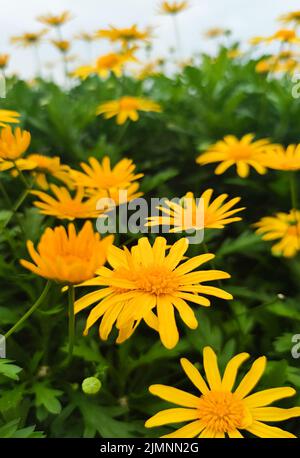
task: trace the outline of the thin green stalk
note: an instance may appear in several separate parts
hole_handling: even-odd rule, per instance
[[[20,325],[27,320],[42,303],[47,295],[51,285],[51,282],[48,280],[41,294],[34,304],[32,306],[20,319],[4,336],[5,340],[6,339],[15,332]]]
[[[10,207],[12,206],[12,202],[1,180],[0,181],[0,190],[3,195],[4,198],[6,202]]]
[[[31,187],[29,183],[25,177],[25,176],[22,171],[18,166],[16,161],[13,161],[15,169],[17,170],[18,174],[24,185],[28,190],[32,188]]]
[[[68,357],[69,361],[72,358],[74,345],[75,337],[75,319],[74,306],[75,294],[75,290],[73,285],[70,285],[68,291],[68,300],[69,320],[69,344]]]
[[[177,15],[175,14],[172,15],[174,29],[175,39],[177,49],[176,52],[178,58],[182,57],[181,56],[181,40],[180,31],[177,19]]]
[[[15,215],[19,208],[25,200],[27,196],[29,193],[29,189],[26,188],[22,193],[14,205],[12,209],[12,211],[4,223],[2,227],[3,229],[6,228],[12,217]]]

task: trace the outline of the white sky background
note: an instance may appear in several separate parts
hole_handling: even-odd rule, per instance
[[[63,37],[70,40],[78,31],[85,31],[92,32],[111,24],[118,27],[126,27],[136,23],[142,28],[151,25],[155,27],[154,56],[163,56],[167,54],[169,49],[174,43],[174,36],[173,25],[170,17],[157,15],[158,0],[7,0],[0,0],[0,53],[9,52],[11,56],[9,71],[19,73],[25,78],[33,76],[35,72],[35,61],[32,49],[19,49],[9,43],[10,36],[21,34],[27,31],[37,31],[45,27],[34,19],[39,15],[49,13],[56,14],[68,9],[74,14],[74,19],[63,27]],[[178,16],[181,34],[182,48],[181,54],[183,58],[187,58],[194,52],[204,51],[208,52],[213,51],[215,46],[214,42],[204,39],[202,35],[205,30],[212,27],[221,27],[231,29],[233,33],[233,38],[245,42],[251,37],[257,35],[270,35],[280,26],[275,20],[280,14],[295,10],[300,9],[300,0],[190,0],[191,7]],[[41,45],[40,54],[44,63],[51,62],[56,62],[55,75],[59,76],[60,69],[58,52],[46,43]],[[78,55],[80,65],[89,61],[84,43],[75,41],[71,54]],[[102,41],[96,41],[93,52],[95,57],[108,51],[108,45]],[[53,30],[53,39],[55,34]]]

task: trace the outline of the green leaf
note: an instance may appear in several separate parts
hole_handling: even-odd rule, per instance
[[[12,361],[7,359],[0,359],[0,374],[1,374],[6,377],[16,381],[19,380],[19,376],[17,374],[22,371],[22,367],[21,369],[19,366],[12,364],[11,365]]]
[[[44,406],[47,411],[53,414],[59,414],[61,410],[61,403],[57,398],[62,395],[63,392],[59,390],[53,389],[47,386],[46,382],[44,382],[34,384],[32,389],[35,395],[35,403],[37,407]]]

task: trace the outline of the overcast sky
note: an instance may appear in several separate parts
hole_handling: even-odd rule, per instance
[[[67,9],[73,13],[74,19],[63,28],[64,38],[70,38],[77,32],[82,30],[92,32],[100,28],[104,28],[109,24],[124,27],[137,23],[142,27],[150,25],[155,26],[155,55],[165,55],[174,42],[173,26],[169,17],[157,15],[158,0],[11,0],[0,0],[1,11],[0,22],[0,52],[9,52],[12,56],[9,69],[20,73],[25,77],[30,77],[34,73],[35,63],[32,51],[28,49],[17,49],[8,43],[11,35],[17,35],[27,31],[39,31],[43,26],[34,19],[39,15],[50,12],[55,14]],[[190,0],[191,7],[178,17],[182,38],[182,57],[188,57],[194,51],[204,50],[209,51],[213,50],[213,44],[203,39],[202,35],[205,30],[211,27],[224,27],[232,30],[234,38],[244,41],[255,35],[267,35],[273,33],[277,26],[276,19],[280,14],[295,10],[300,9],[300,0]],[[44,62],[57,62],[58,57],[57,51],[48,44],[42,44],[41,53]],[[83,44],[77,42],[74,46],[72,53],[78,55],[83,59],[87,60],[86,49]],[[99,55],[107,50],[104,43],[97,42],[94,46],[94,56]]]

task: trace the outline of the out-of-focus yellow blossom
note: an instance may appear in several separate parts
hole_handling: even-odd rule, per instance
[[[69,51],[71,46],[71,42],[67,40],[51,40],[51,42],[60,52],[64,54],[68,52]]]
[[[47,29],[44,29],[39,32],[27,32],[21,35],[11,37],[11,43],[25,47],[34,46],[40,43],[42,39],[48,31]]]
[[[10,58],[9,54],[0,54],[0,69],[2,70],[6,68],[8,64],[9,58]]]
[[[120,190],[127,190],[130,198],[133,198],[132,194],[137,191],[139,186],[137,182],[144,174],[134,174],[136,167],[132,160],[125,158],[112,167],[108,156],[103,158],[101,164],[97,159],[92,157],[88,159],[89,164],[83,162],[80,164],[83,172],[74,170],[70,172],[76,186],[85,188],[88,195],[93,196],[99,195],[99,197],[104,196],[110,197],[115,200],[117,199],[117,192]],[[140,196],[140,193],[134,197]]]
[[[38,154],[31,154],[27,156],[27,160],[20,169],[23,170],[32,170],[31,174],[35,182],[40,188],[45,190],[49,189],[49,184],[48,180],[49,176],[54,178],[68,186],[69,190],[74,188],[74,184],[70,174],[71,170],[68,165],[61,164],[60,157],[50,157]],[[13,174],[16,175],[18,171],[14,171]]]
[[[109,29],[102,29],[96,32],[96,37],[103,38],[107,39],[112,42],[120,42],[127,47],[138,41],[147,41],[151,38],[151,34],[150,30],[139,30],[136,24],[135,24],[128,28],[117,28],[111,25]]]
[[[121,76],[125,64],[131,61],[136,61],[136,59],[133,55],[132,50],[127,52],[118,54],[119,53],[110,53],[99,57],[94,65],[81,66],[72,73],[72,75],[80,78],[85,79],[92,74],[97,74],[102,78],[106,78],[109,76],[110,72],[114,73],[117,77]]]
[[[41,191],[34,190],[30,193],[37,196],[40,200],[34,202],[34,205],[39,209],[40,213],[62,219],[72,220],[77,219],[85,219],[96,218],[101,215],[102,211],[96,209],[96,202],[95,198],[84,198],[84,192],[83,188],[78,188],[74,196],[71,195],[67,188],[54,185],[50,185],[50,189],[53,194],[53,196]]]
[[[54,15],[50,14],[44,15],[38,17],[37,20],[49,26],[56,27],[58,27],[64,24],[72,19],[72,15],[69,11],[65,11],[58,15]]]
[[[295,31],[296,30],[288,29],[281,29],[272,35],[268,37],[253,37],[250,41],[251,44],[256,45],[262,43],[272,43],[270,42],[277,41],[283,43],[295,44],[300,43],[300,37],[298,37]]]
[[[272,146],[268,139],[262,139],[254,141],[254,134],[248,134],[239,139],[231,135],[225,136],[223,140],[219,141],[210,147],[208,151],[203,153],[197,158],[196,162],[201,165],[211,164],[209,163],[221,162],[214,171],[218,175],[223,174],[227,169],[234,165],[236,166],[237,173],[242,179],[248,176],[250,171],[250,167],[252,167],[260,174],[264,174],[267,170],[263,163],[263,154]]]
[[[218,27],[213,27],[215,28],[211,28],[205,31],[204,36],[206,38],[212,39],[227,35],[231,32],[227,29],[226,29]]]
[[[129,96],[124,96],[117,100],[113,100],[100,104],[97,110],[96,114],[99,115],[103,114],[106,120],[116,116],[117,118],[117,124],[120,125],[124,124],[128,119],[135,122],[139,119],[138,111],[151,112],[161,112],[162,110],[161,106],[157,103],[145,98]]]
[[[282,15],[278,18],[282,23],[291,24],[292,24],[296,26],[300,24],[300,11],[293,11],[295,12],[290,12],[286,14]]]
[[[189,7],[189,5],[188,1],[162,1],[160,5],[159,6],[159,13],[162,14],[166,14],[175,15],[185,10]]]
[[[8,124],[16,124],[20,122],[19,117],[20,119],[20,113],[19,113],[15,111],[3,109],[0,109],[0,127],[4,127]]]
[[[1,130],[0,135],[0,158],[4,160],[13,161],[20,158],[27,150],[30,144],[31,138],[31,134],[27,131],[22,131],[18,126],[13,132],[11,126],[6,126]]]
[[[295,171],[300,170],[300,144],[292,144],[285,148],[281,145],[275,145],[266,152],[263,157],[263,162],[265,166],[271,169],[285,171]]]
[[[289,258],[294,257],[300,250],[300,211],[293,209],[288,213],[279,212],[274,216],[263,217],[260,221],[254,224],[257,229],[257,234],[262,235],[262,240],[269,241],[279,240],[279,242],[272,246],[272,252],[274,256],[283,256]]]
[[[74,36],[75,39],[89,43],[95,40],[95,34],[93,34],[86,32],[83,31],[78,33]]]

